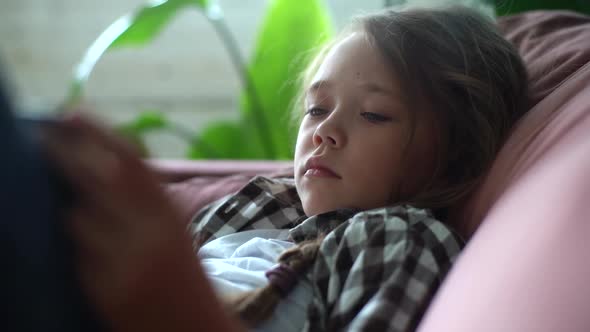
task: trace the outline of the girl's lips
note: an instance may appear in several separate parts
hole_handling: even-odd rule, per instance
[[[311,169],[307,169],[304,175],[307,176],[318,177],[339,178],[341,178],[338,176],[330,170],[323,168],[309,168]]]
[[[334,178],[341,179],[341,176],[328,167],[324,165],[319,157],[315,156],[308,159],[305,166],[305,170],[304,175],[307,176],[319,177]]]

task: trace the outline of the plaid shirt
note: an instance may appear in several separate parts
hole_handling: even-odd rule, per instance
[[[243,230],[268,228],[279,229],[290,229],[290,238],[296,243],[323,234],[327,234],[320,247],[317,259],[309,271],[314,293],[304,331],[411,331],[416,328],[428,304],[462,247],[462,240],[444,224],[434,219],[428,211],[407,206],[388,207],[359,212],[345,209],[309,217],[305,216],[292,179],[270,179],[256,176],[250,183],[236,193],[207,206],[196,215],[192,224],[194,234],[199,236],[200,243]]]

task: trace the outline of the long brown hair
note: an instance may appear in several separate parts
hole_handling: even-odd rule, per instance
[[[419,101],[427,101],[425,107],[414,107],[417,111],[424,110],[432,112],[442,128],[439,144],[438,167],[430,182],[420,191],[411,197],[406,198],[407,202],[415,206],[441,210],[449,207],[470,193],[490,166],[513,124],[526,111],[527,95],[527,73],[521,59],[514,47],[500,35],[492,21],[476,12],[460,5],[441,9],[414,9],[403,11],[386,11],[360,19],[358,23],[376,47],[390,63],[397,78],[404,83],[407,105],[414,105]]]
[[[413,110],[432,112],[441,130],[437,150],[437,167],[430,180],[417,192],[399,202],[432,209],[443,215],[446,209],[459,201],[471,192],[489,167],[515,121],[525,112],[527,97],[527,74],[521,59],[514,47],[501,36],[491,20],[475,11],[461,6],[453,6],[444,8],[424,9],[387,10],[357,18],[346,32],[362,32],[390,64],[394,76],[404,84],[405,103]],[[228,302],[229,307],[253,327],[270,315],[281,295],[273,282],[265,287]],[[314,261],[322,239],[298,245],[288,251],[288,255],[280,258],[293,257],[288,264],[297,266],[297,273],[303,274]],[[306,85],[334,42],[322,50],[310,66],[303,79]]]

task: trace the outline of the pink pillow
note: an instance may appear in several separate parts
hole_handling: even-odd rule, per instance
[[[532,108],[515,127],[512,134],[499,154],[484,182],[467,203],[456,207],[451,213],[451,219],[462,234],[469,236],[475,231],[491,207],[506,190],[547,152],[549,148],[558,143],[561,137],[586,114],[584,109],[568,107],[574,97],[581,95],[587,96],[580,103],[590,103],[586,92],[581,92],[587,84],[586,74],[590,65],[590,17],[566,11],[533,11],[523,14],[500,18],[499,25],[504,34],[519,50],[525,62],[529,74],[531,102]]]
[[[531,11],[520,15],[501,17],[498,22],[499,28],[506,38],[517,47],[527,67],[531,89],[531,107],[538,103],[583,66],[590,61],[590,53],[588,35],[590,20],[588,16],[568,11]]]
[[[514,130],[481,188],[463,212],[464,232],[474,232],[482,217],[483,223],[476,232],[435,298],[418,330],[422,332],[443,331],[590,331],[590,320],[586,311],[590,304],[590,265],[588,261],[590,226],[590,95],[590,18],[565,12],[535,12],[506,19],[510,24],[522,20],[515,28],[535,39],[535,43],[511,30],[507,34],[520,49],[533,72],[533,95],[541,98]],[[544,57],[546,68],[533,67],[543,62]],[[559,63],[546,59],[561,59]],[[570,62],[577,58],[576,67]]]

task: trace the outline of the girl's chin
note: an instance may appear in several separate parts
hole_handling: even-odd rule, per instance
[[[312,216],[317,215],[328,212],[333,210],[335,209],[330,206],[328,206],[324,204],[318,204],[318,202],[314,202],[310,204],[303,204],[303,208],[306,215],[308,216]]]
[[[306,181],[297,186],[298,192],[301,199],[304,211],[307,216],[312,216],[344,208],[349,205],[341,200],[341,195],[343,191],[342,187],[336,187],[317,182],[315,183],[310,183]]]
[[[325,202],[316,200],[305,203],[304,201],[303,206],[304,211],[307,216],[312,216],[321,214],[344,208],[342,204],[337,204],[334,202]]]

